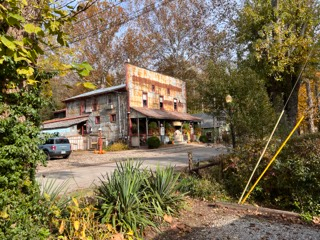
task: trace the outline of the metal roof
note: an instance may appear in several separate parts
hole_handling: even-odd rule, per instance
[[[62,101],[68,101],[80,98],[87,97],[91,96],[96,95],[102,94],[115,91],[121,89],[125,88],[126,86],[126,84],[122,84],[120,85],[119,85],[107,88],[102,88],[92,91],[88,92],[78,95],[72,97],[64,100]]]
[[[130,107],[134,110],[150,118],[160,119],[175,120],[181,120],[194,121],[198,122],[202,120],[201,118],[195,117],[187,113],[178,112],[174,111],[167,111],[158,109],[154,109],[139,107]]]
[[[88,120],[88,115],[83,115],[85,116],[79,116],[70,118],[66,118],[56,119],[50,120],[43,122],[43,128],[41,129],[49,129],[64,128],[72,126]]]

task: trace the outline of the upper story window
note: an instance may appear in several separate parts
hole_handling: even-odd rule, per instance
[[[167,88],[167,95],[170,95],[170,88]]]
[[[143,100],[143,107],[147,107],[148,105],[148,98],[147,93],[143,93],[142,102]]]
[[[116,122],[116,114],[112,114],[111,116],[110,114],[110,122]]]
[[[107,102],[108,104],[112,104],[112,99],[111,95],[109,96],[107,96]]]
[[[174,99],[174,110],[177,110],[177,99]]]
[[[152,90],[154,93],[155,89],[155,85],[152,85]]]
[[[97,98],[94,98],[93,101],[92,109],[93,111],[97,111],[98,109],[98,105]]]
[[[80,106],[80,115],[82,115],[85,111],[85,102],[83,101],[81,101]]]
[[[164,107],[163,102],[163,96],[161,96],[160,95],[159,100],[160,109],[163,109],[163,105]]]
[[[95,124],[100,124],[100,116],[96,116],[95,119]]]

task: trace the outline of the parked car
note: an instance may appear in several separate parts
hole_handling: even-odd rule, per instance
[[[41,148],[47,156],[48,161],[49,160],[52,158],[58,157],[62,157],[65,159],[69,158],[69,157],[71,153],[71,145],[69,141],[66,137],[52,137],[54,138],[49,138],[44,144],[39,146],[40,150]]]

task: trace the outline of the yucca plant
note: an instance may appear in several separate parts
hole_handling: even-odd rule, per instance
[[[146,171],[140,169],[142,162],[125,161],[117,163],[117,167],[111,176],[108,174],[100,179],[101,183],[97,191],[97,195],[99,199],[99,203],[98,207],[100,216],[103,223],[111,223],[115,229],[121,232],[124,232],[132,230],[136,234],[139,230],[141,233],[146,226],[154,226],[154,223],[150,219],[150,215],[152,214],[151,209],[148,205],[146,199],[148,199],[145,193],[145,184],[147,176]]]
[[[181,208],[183,200],[183,194],[177,193],[177,182],[180,174],[175,173],[172,167],[163,168],[157,167],[156,171],[154,172],[151,171],[151,176],[146,180],[146,184],[148,187],[148,193],[149,191],[148,197],[150,197],[155,213],[161,215],[164,213],[168,214],[172,214],[176,213]]]

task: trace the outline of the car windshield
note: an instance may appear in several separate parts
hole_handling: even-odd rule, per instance
[[[65,138],[58,138],[60,139],[56,139],[56,144],[68,144],[69,142],[69,140]]]

